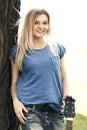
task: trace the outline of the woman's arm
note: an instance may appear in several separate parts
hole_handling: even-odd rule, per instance
[[[14,110],[16,114],[16,115],[21,122],[24,123],[25,123],[26,119],[23,113],[23,111],[28,112],[23,104],[18,100],[17,95],[17,84],[19,73],[19,72],[16,66],[13,62],[11,62],[12,70],[12,77],[11,81],[12,79],[11,86],[11,94],[13,101]]]
[[[16,65],[12,62],[11,61],[12,70],[11,83],[11,94],[13,101],[17,99],[17,83],[19,72],[16,67]]]
[[[65,60],[65,56],[63,56],[60,61],[61,71],[62,76],[63,90],[63,101],[68,95],[69,97],[69,86],[66,72]]]

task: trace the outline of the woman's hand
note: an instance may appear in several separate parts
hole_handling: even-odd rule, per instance
[[[26,112],[28,112],[24,105],[17,99],[14,99],[13,102],[14,110],[16,114],[16,115],[18,118],[20,122],[24,124],[27,120],[23,113],[23,111]]]

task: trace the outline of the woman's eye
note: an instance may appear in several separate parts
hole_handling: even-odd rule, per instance
[[[33,23],[36,25],[40,23],[38,22]]]
[[[45,25],[46,25],[49,23],[47,22],[42,23]]]
[[[36,21],[35,20],[34,24],[37,25],[41,24],[40,22]],[[47,23],[49,22],[43,22],[42,24],[45,25],[49,24]]]

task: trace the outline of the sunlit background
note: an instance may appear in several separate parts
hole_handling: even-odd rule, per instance
[[[33,8],[43,8],[45,9],[50,13],[51,17],[51,23],[53,34],[53,39],[61,43],[65,46],[67,50],[67,54],[66,63],[68,76],[69,80],[70,90],[71,95],[76,98],[76,111],[84,114],[87,114],[87,91],[87,0],[30,0],[32,1],[26,0],[21,0],[21,16],[25,16],[26,12]]]

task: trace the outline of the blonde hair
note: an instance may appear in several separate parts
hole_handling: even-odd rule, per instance
[[[49,36],[50,32],[50,17],[47,11],[43,9],[33,9],[29,11],[26,16],[25,19],[23,27],[20,33],[18,33],[17,45],[18,43],[16,54],[16,64],[19,70],[22,70],[22,65],[23,59],[26,54],[26,51],[32,52],[34,44],[33,41],[33,34],[32,29],[33,23],[35,18],[39,15],[45,14],[48,18],[48,20],[49,28],[46,36]]]

